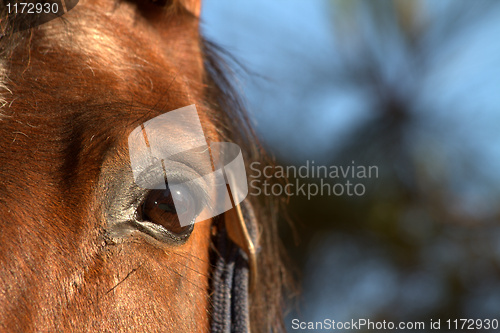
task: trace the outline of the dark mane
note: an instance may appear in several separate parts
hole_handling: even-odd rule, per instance
[[[284,296],[289,292],[292,282],[283,264],[284,258],[284,251],[278,236],[278,203],[269,197],[264,200],[253,200],[261,229],[261,243],[262,249],[259,255],[259,271],[261,275],[257,289],[252,296],[252,324],[255,332],[268,332],[271,327],[275,331],[285,330],[283,314],[287,305],[283,303]],[[227,57],[232,57],[226,51],[214,43],[204,40],[203,45],[208,95],[212,108],[219,110],[222,117],[217,120],[227,139],[238,144],[242,149],[247,166],[254,161],[260,161],[267,164],[273,163],[260,144],[258,138],[253,130],[242,102],[232,83],[231,78],[232,73],[230,68],[227,64]],[[249,196],[246,200],[251,200],[255,197]]]

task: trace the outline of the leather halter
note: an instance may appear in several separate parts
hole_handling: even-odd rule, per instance
[[[231,333],[229,332],[250,333],[249,310],[249,294],[255,287],[258,277],[256,252],[257,230],[256,220],[250,203],[246,200],[224,214],[223,223],[219,223],[217,232],[214,238],[214,269],[212,275],[212,321],[211,326],[212,332]]]

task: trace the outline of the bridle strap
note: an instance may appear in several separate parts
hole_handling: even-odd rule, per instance
[[[212,319],[211,326],[212,332],[233,333],[250,333],[249,310],[249,280],[250,274],[249,257],[245,251],[233,241],[227,228],[229,216],[234,211],[224,216],[225,222],[220,224],[214,239],[214,269],[212,273]],[[242,219],[252,245],[256,244],[257,228],[256,220],[249,202],[242,202],[241,209],[238,219]],[[256,260],[254,256],[254,265]],[[256,276],[252,278],[255,280]]]
[[[231,210],[226,213],[225,226],[228,238],[232,240],[237,246],[245,252],[249,268],[249,293],[254,290],[258,278],[256,233],[256,223],[253,210],[248,208],[251,205],[247,202],[242,209],[242,205],[235,205],[234,209]],[[243,215],[243,208],[246,213],[246,219]]]

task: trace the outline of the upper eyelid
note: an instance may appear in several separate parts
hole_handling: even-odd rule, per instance
[[[172,161],[169,165],[174,165],[175,167],[169,169],[168,172],[167,181],[169,186],[182,185],[186,186],[191,194],[192,194],[200,209],[205,205],[210,204],[207,199],[210,195],[208,189],[208,185],[202,175],[201,175],[195,170],[189,166],[183,163],[175,161]],[[159,163],[155,163],[144,170],[138,177],[142,176],[150,178],[149,184],[152,185],[145,189],[147,190],[146,194],[155,189],[163,189],[162,185],[164,185],[163,171]]]
[[[174,161],[168,161],[166,175],[168,183],[174,185],[185,183],[202,177],[202,175],[197,172],[197,170],[182,162]],[[162,189],[160,188],[152,188],[155,186],[163,183],[157,180],[161,179],[164,180],[165,176],[162,163],[159,163],[159,159],[155,157],[155,163],[152,163],[148,166],[136,176],[136,183],[140,188],[142,184],[152,185],[144,188],[147,189]]]

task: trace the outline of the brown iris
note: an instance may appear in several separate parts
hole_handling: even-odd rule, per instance
[[[179,191],[176,194],[176,198],[175,205],[169,186],[164,190],[151,190],[142,204],[142,218],[147,221],[154,223],[161,226],[167,230],[175,234],[182,234],[192,228],[192,225],[181,226],[179,220],[179,216],[184,217],[193,222],[196,216],[195,211],[195,206],[194,201],[189,193],[183,193]]]

